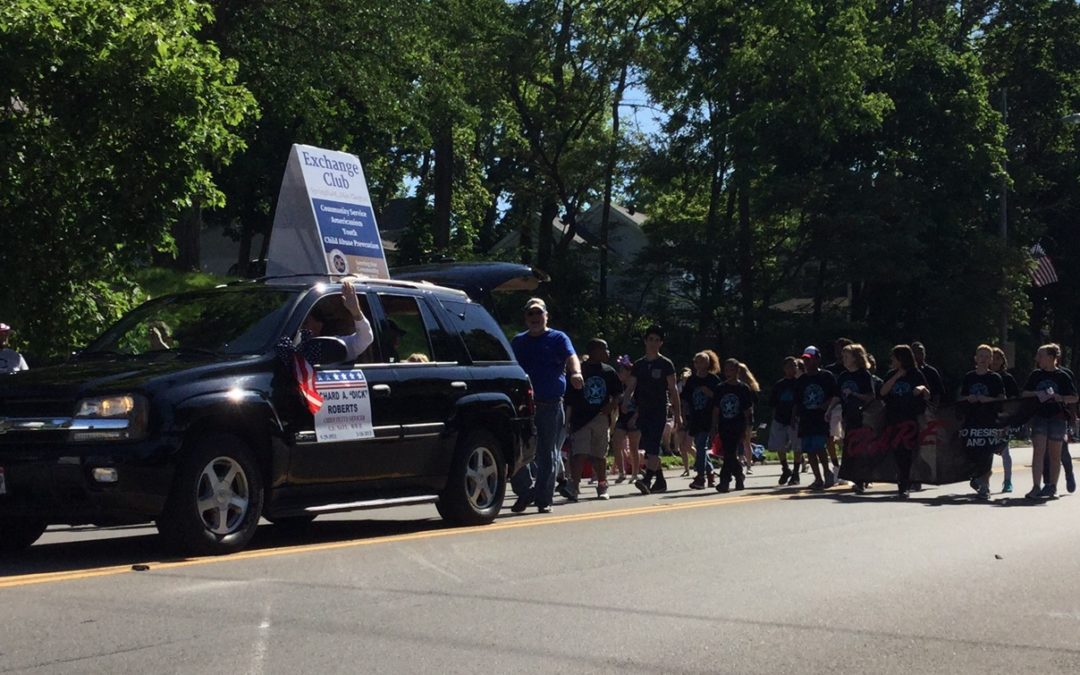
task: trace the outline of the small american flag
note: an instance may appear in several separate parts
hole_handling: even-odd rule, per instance
[[[1055,268],[1050,258],[1046,253],[1041,244],[1037,243],[1029,250],[1036,263],[1036,267],[1031,270],[1031,276],[1035,287],[1043,287],[1055,283],[1059,281]]]
[[[309,341],[310,333],[305,330],[302,334],[300,346],[296,348],[290,338],[284,336],[276,346],[278,355],[287,368],[291,371],[297,382],[299,392],[312,415],[316,414],[323,404],[323,399],[316,389],[315,380],[315,371],[310,362],[317,362],[320,350],[317,343]]]

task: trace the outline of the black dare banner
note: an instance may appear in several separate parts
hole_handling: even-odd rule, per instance
[[[840,477],[848,481],[898,483],[898,471],[894,454],[897,447],[916,446],[910,477],[911,481],[938,485],[968,481],[972,476],[971,458],[981,452],[1000,452],[1002,446],[1031,416],[1038,403],[1033,399],[1011,399],[1002,402],[997,425],[991,426],[966,424],[962,405],[950,404],[931,409],[916,422],[886,425],[883,404],[879,401],[872,402],[863,410],[863,427],[846,431]]]

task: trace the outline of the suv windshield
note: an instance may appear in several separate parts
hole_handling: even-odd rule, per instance
[[[297,292],[263,288],[217,290],[164,297],[144,304],[129,313],[90,345],[81,355],[101,353],[135,356],[155,352],[193,352],[219,354],[261,354],[279,337]]]

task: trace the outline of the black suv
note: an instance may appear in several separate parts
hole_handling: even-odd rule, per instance
[[[461,292],[424,283],[367,280],[354,282],[362,309],[372,325],[376,341],[356,359],[347,361],[343,342],[333,337],[316,338],[320,358],[300,338],[307,315],[317,313],[324,335],[348,335],[356,331],[337,282],[247,282],[153,300],[132,311],[67,363],[0,377],[0,550],[19,550],[32,544],[49,524],[119,524],[155,521],[161,534],[184,553],[218,554],[245,547],[263,516],[274,523],[306,524],[320,514],[433,501],[442,517],[456,525],[492,522],[502,506],[508,475],[529,460],[533,400],[528,378],[514,359],[505,336],[485,309]],[[300,391],[305,380],[324,399],[315,413]],[[306,374],[295,348],[317,362]]]

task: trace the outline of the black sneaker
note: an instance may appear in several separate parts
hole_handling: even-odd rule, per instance
[[[1056,499],[1056,486],[1052,484],[1046,484],[1039,493],[1039,497],[1049,499]]]
[[[742,476],[735,476],[735,491],[744,490],[745,486],[745,478]]]
[[[568,500],[573,501],[577,501],[576,496],[573,492],[569,483],[564,481],[557,486],[557,492],[563,497]]]
[[[729,493],[730,491],[729,482],[720,482],[715,488],[718,493]]]
[[[546,506],[539,506],[538,509],[538,513],[542,514],[546,514],[551,513],[552,509],[552,506],[548,505]]]
[[[788,482],[788,486],[796,486],[800,485],[801,481],[799,472],[794,472]]]
[[[784,467],[780,476],[778,485],[782,486],[787,484],[793,473],[786,467]]]
[[[865,494],[866,489],[864,483],[860,481],[856,481],[852,483],[853,489],[856,494]]]
[[[825,483],[821,479],[817,479],[809,486],[811,490],[825,490]]]
[[[634,486],[644,495],[650,494],[650,488],[643,478],[639,478],[634,481]]]
[[[705,487],[705,479],[703,476],[699,475],[687,486],[691,489],[696,490],[703,490]]]
[[[532,500],[528,495],[520,495],[511,507],[511,511],[514,513],[523,513],[530,504],[531,504]]]
[[[1077,485],[1074,473],[1070,471],[1065,477],[1066,488],[1068,493],[1072,493],[1076,492]]]
[[[654,481],[652,485],[649,489],[651,493],[661,493],[666,492],[667,488],[666,481],[663,476],[658,476]]]

